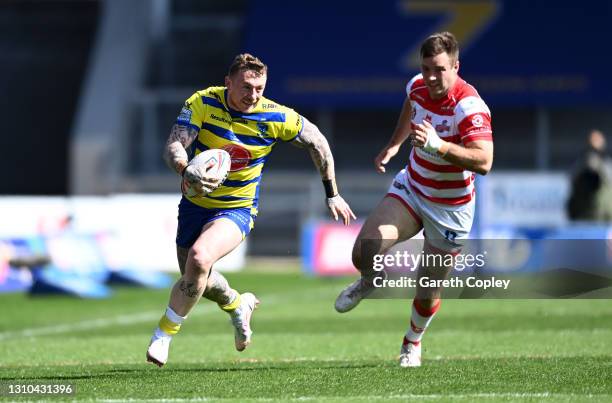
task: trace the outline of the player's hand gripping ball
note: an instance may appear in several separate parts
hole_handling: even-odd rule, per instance
[[[188,197],[201,197],[213,191],[219,187],[227,177],[231,164],[231,160],[230,156],[225,150],[217,149],[209,149],[199,154],[190,161],[183,173],[183,179],[181,185],[181,189],[183,194]]]

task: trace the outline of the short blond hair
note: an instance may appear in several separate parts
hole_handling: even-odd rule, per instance
[[[228,72],[228,76],[232,76],[239,72],[244,71],[250,70],[255,72],[260,75],[267,75],[267,66],[258,58],[248,53],[244,53],[236,56],[230,66]]]

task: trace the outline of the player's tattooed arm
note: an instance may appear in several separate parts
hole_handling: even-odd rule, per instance
[[[171,169],[180,174],[187,165],[188,163],[188,157],[186,149],[191,145],[198,135],[198,131],[194,128],[178,124],[174,124],[172,128],[164,149],[163,157],[166,163]]]
[[[345,225],[349,225],[351,218],[356,219],[355,215],[348,204],[340,195],[338,191],[335,179],[334,164],[333,156],[327,140],[316,126],[305,118],[303,117],[303,126],[301,134],[291,142],[294,145],[308,150],[315,165],[319,171],[323,182],[327,201],[327,205],[331,215],[337,220],[340,216]]]
[[[328,142],[324,135],[321,133],[317,126],[312,123],[303,116],[303,128],[301,134],[290,143],[299,148],[304,148],[308,150],[315,165],[318,169],[323,180],[329,180],[334,178],[334,165],[333,156]]]

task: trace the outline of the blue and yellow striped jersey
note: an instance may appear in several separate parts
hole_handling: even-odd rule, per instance
[[[259,189],[263,168],[272,149],[278,140],[289,141],[300,135],[303,127],[303,119],[298,113],[291,109],[262,97],[251,113],[242,113],[229,108],[227,101],[227,91],[225,87],[210,87],[194,94],[187,100],[175,123],[192,127],[200,132],[192,147],[190,158],[210,148],[224,149],[230,154],[232,162],[229,174],[222,186],[206,196],[189,198],[193,203],[206,208],[227,208],[250,207],[252,216],[257,214]]]

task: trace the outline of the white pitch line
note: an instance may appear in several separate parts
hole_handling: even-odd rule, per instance
[[[0,332],[0,341],[10,339],[25,337],[32,337],[58,334],[109,327],[115,325],[127,325],[154,321],[158,319],[162,312],[162,308],[158,311],[150,311],[142,313],[137,313],[106,318],[102,318],[77,322],[41,327],[23,329],[16,331],[12,331]],[[479,331],[479,334],[486,333],[495,333],[499,335],[525,334],[525,330],[507,330],[498,332],[488,331]],[[269,294],[269,296],[263,298],[264,304],[272,304],[280,300],[283,294]],[[191,313],[189,317],[207,315],[215,310],[204,310],[198,309]],[[439,335],[456,333],[456,330],[446,330],[442,329],[435,332]],[[606,328],[595,328],[589,330],[594,333],[605,332],[611,331]],[[527,333],[536,333],[541,334],[541,330],[535,330]],[[444,359],[441,357],[432,357],[433,360],[440,359]],[[559,331],[546,331],[557,333]]]
[[[163,308],[158,311],[151,311],[126,315],[69,323],[43,327],[24,329],[18,331],[0,332],[0,340],[24,337],[32,337],[73,332],[78,331],[95,329],[109,327],[115,325],[130,325],[140,323],[157,321],[163,312]],[[198,310],[191,313],[189,317],[206,315],[214,311],[211,310]]]
[[[147,312],[128,315],[122,315],[114,317],[97,319],[42,327],[32,328],[28,328],[17,331],[0,332],[0,340],[24,337],[33,337],[47,335],[66,333],[82,330],[87,330],[107,327],[115,325],[124,325],[156,320],[160,315],[161,310],[155,312],[151,311]]]
[[[261,397],[257,398],[208,398],[204,397],[198,398],[171,398],[149,399],[136,399],[132,398],[124,399],[94,399],[98,402],[114,403],[125,402],[172,402],[176,403],[191,402],[230,401],[235,401],[239,400],[244,401],[269,402],[282,401],[304,401],[347,400],[347,401],[360,399],[375,400],[402,399],[401,400],[413,399],[418,400],[446,400],[450,398],[455,399],[503,398],[539,398],[543,399],[547,398],[574,397],[589,398],[606,397],[610,395],[589,395],[542,392],[538,393],[519,393],[505,392],[493,393],[437,394],[404,394],[382,395],[335,396],[311,396],[289,397],[283,396],[276,398]]]
[[[23,329],[15,331],[0,332],[0,341],[10,339],[41,336],[66,333],[77,331],[96,329],[108,327],[115,325],[128,325],[154,321],[158,320],[163,312],[163,308],[158,311],[149,311],[142,313],[138,313],[105,318],[96,319],[50,326]],[[282,294],[269,294],[269,296],[264,296],[263,300],[265,304],[278,302]],[[206,315],[216,311],[209,309],[207,310],[199,309],[191,313],[189,317]]]

